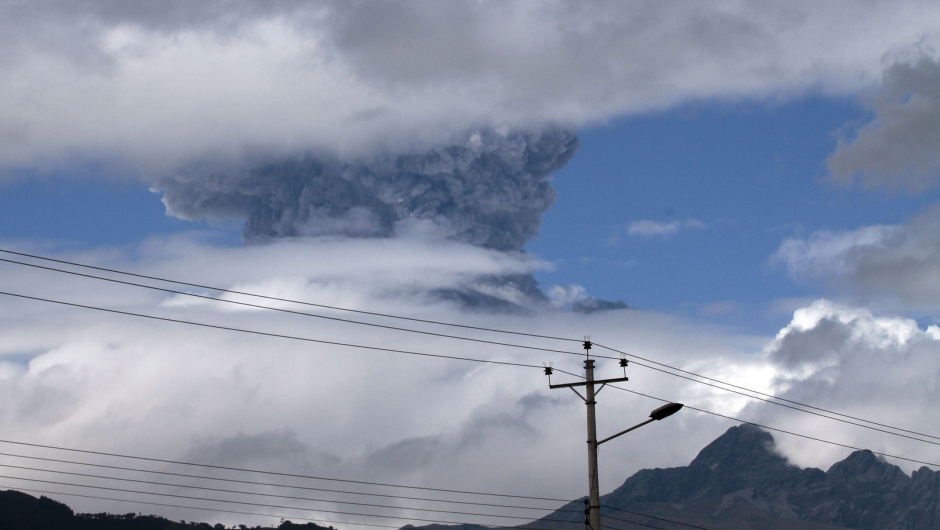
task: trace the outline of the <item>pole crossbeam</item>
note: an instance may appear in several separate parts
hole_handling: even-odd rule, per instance
[[[549,385],[549,389],[564,388],[583,386],[587,386],[589,383],[594,384],[600,384],[605,385],[609,383],[623,382],[630,380],[626,377],[622,377],[620,378],[613,378],[609,379],[595,380],[590,382],[586,381],[580,382]]]

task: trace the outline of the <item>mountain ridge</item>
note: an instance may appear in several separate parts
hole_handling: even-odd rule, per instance
[[[799,468],[775,451],[773,435],[759,428],[747,424],[731,428],[700,451],[688,466],[662,469],[644,469],[627,478],[621,486],[601,497],[602,513],[608,520],[604,526],[623,528],[610,516],[623,518],[624,510],[647,513],[713,528],[736,528],[735,519],[759,519],[761,528],[812,528],[835,527],[871,530],[891,529],[916,530],[940,528],[940,474],[922,466],[909,477],[898,467],[866,450],[856,451],[824,472],[817,468]],[[571,523],[583,524],[583,515],[557,511],[526,526],[572,527]],[[569,510],[583,507],[579,499],[561,508]],[[567,521],[567,526],[553,521]]]

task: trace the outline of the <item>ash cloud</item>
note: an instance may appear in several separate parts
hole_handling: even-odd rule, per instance
[[[574,130],[549,128],[539,131],[504,132],[490,129],[464,134],[457,141],[418,152],[377,155],[348,161],[337,157],[308,154],[255,160],[239,167],[225,168],[191,166],[157,182],[155,188],[163,192],[168,213],[186,219],[245,217],[244,235],[246,242],[255,243],[277,238],[319,236],[390,237],[403,232],[432,229],[448,238],[476,246],[500,250],[519,250],[538,233],[542,214],[553,204],[557,194],[550,184],[551,174],[565,166],[575,153],[580,143]]]

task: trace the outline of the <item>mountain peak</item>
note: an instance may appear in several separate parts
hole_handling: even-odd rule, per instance
[[[845,459],[834,464],[827,472],[827,480],[836,483],[877,483],[882,484],[886,483],[907,482],[910,478],[897,466],[886,462],[884,458],[876,455],[869,450],[860,450],[852,453]]]
[[[696,458],[690,463],[689,468],[700,468],[705,467],[712,470],[722,468],[761,465],[786,466],[788,461],[774,451],[775,442],[773,437],[770,433],[752,425],[745,424],[733,427],[700,451]]]
[[[774,438],[768,433],[750,424],[731,428],[701,451],[688,467],[660,470],[643,470],[626,480],[623,485],[610,494],[611,499],[626,505],[638,502],[680,502],[723,495],[747,488],[767,488],[786,487],[801,481],[801,470],[788,464],[787,460],[774,451]]]

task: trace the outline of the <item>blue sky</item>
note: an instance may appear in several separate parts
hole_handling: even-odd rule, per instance
[[[903,223],[937,200],[937,192],[917,194],[848,187],[829,180],[825,160],[834,151],[839,130],[867,118],[868,111],[849,98],[810,96],[786,102],[701,103],[662,113],[622,120],[582,132],[583,145],[573,162],[555,176],[560,199],[546,215],[541,236],[526,248],[558,264],[556,271],[537,276],[545,282],[578,282],[600,297],[623,300],[633,307],[683,313],[760,328],[779,327],[781,315],[769,311],[774,300],[824,295],[820,286],[791,281],[784,268],[770,259],[786,236],[806,236],[816,230],[852,230],[865,225]],[[676,233],[646,236],[628,234],[629,223],[640,220],[682,224]],[[736,311],[709,315],[705,306],[721,302],[740,304]],[[688,226],[688,220],[699,221],[701,226]]]
[[[433,320],[570,338],[513,337],[533,351],[227,305],[244,298],[196,289],[201,299],[0,262],[0,292],[267,333],[508,363],[464,362],[201,328],[0,295],[0,428],[9,439],[114,452],[425,486],[576,498],[584,491],[583,408],[574,396],[548,390],[542,363],[576,374],[581,368],[580,337],[708,377],[900,428],[940,434],[940,190],[940,4],[928,0],[803,2],[435,1],[261,3],[171,0],[154,10],[143,4],[90,0],[64,4],[0,2],[0,128],[0,247],[118,270],[333,306]],[[934,446],[778,407],[634,365],[628,389],[813,437],[923,461],[934,459]],[[604,447],[601,489],[607,492],[640,468],[682,466],[735,422],[689,409]],[[656,399],[604,390],[599,408],[599,431],[615,432],[660,404]],[[825,468],[848,455],[846,448],[777,433],[778,449],[795,464]],[[167,509],[170,518],[270,524],[270,514],[247,521],[209,509],[206,517]],[[78,511],[136,511],[125,503],[70,499]],[[618,299],[637,309],[573,310],[600,306]],[[404,508],[388,516],[397,525],[417,516]],[[505,336],[461,329],[473,338],[507,340]],[[599,373],[621,373],[613,360],[604,359]],[[365,522],[350,515],[342,529]],[[908,473],[913,462],[893,458]]]

